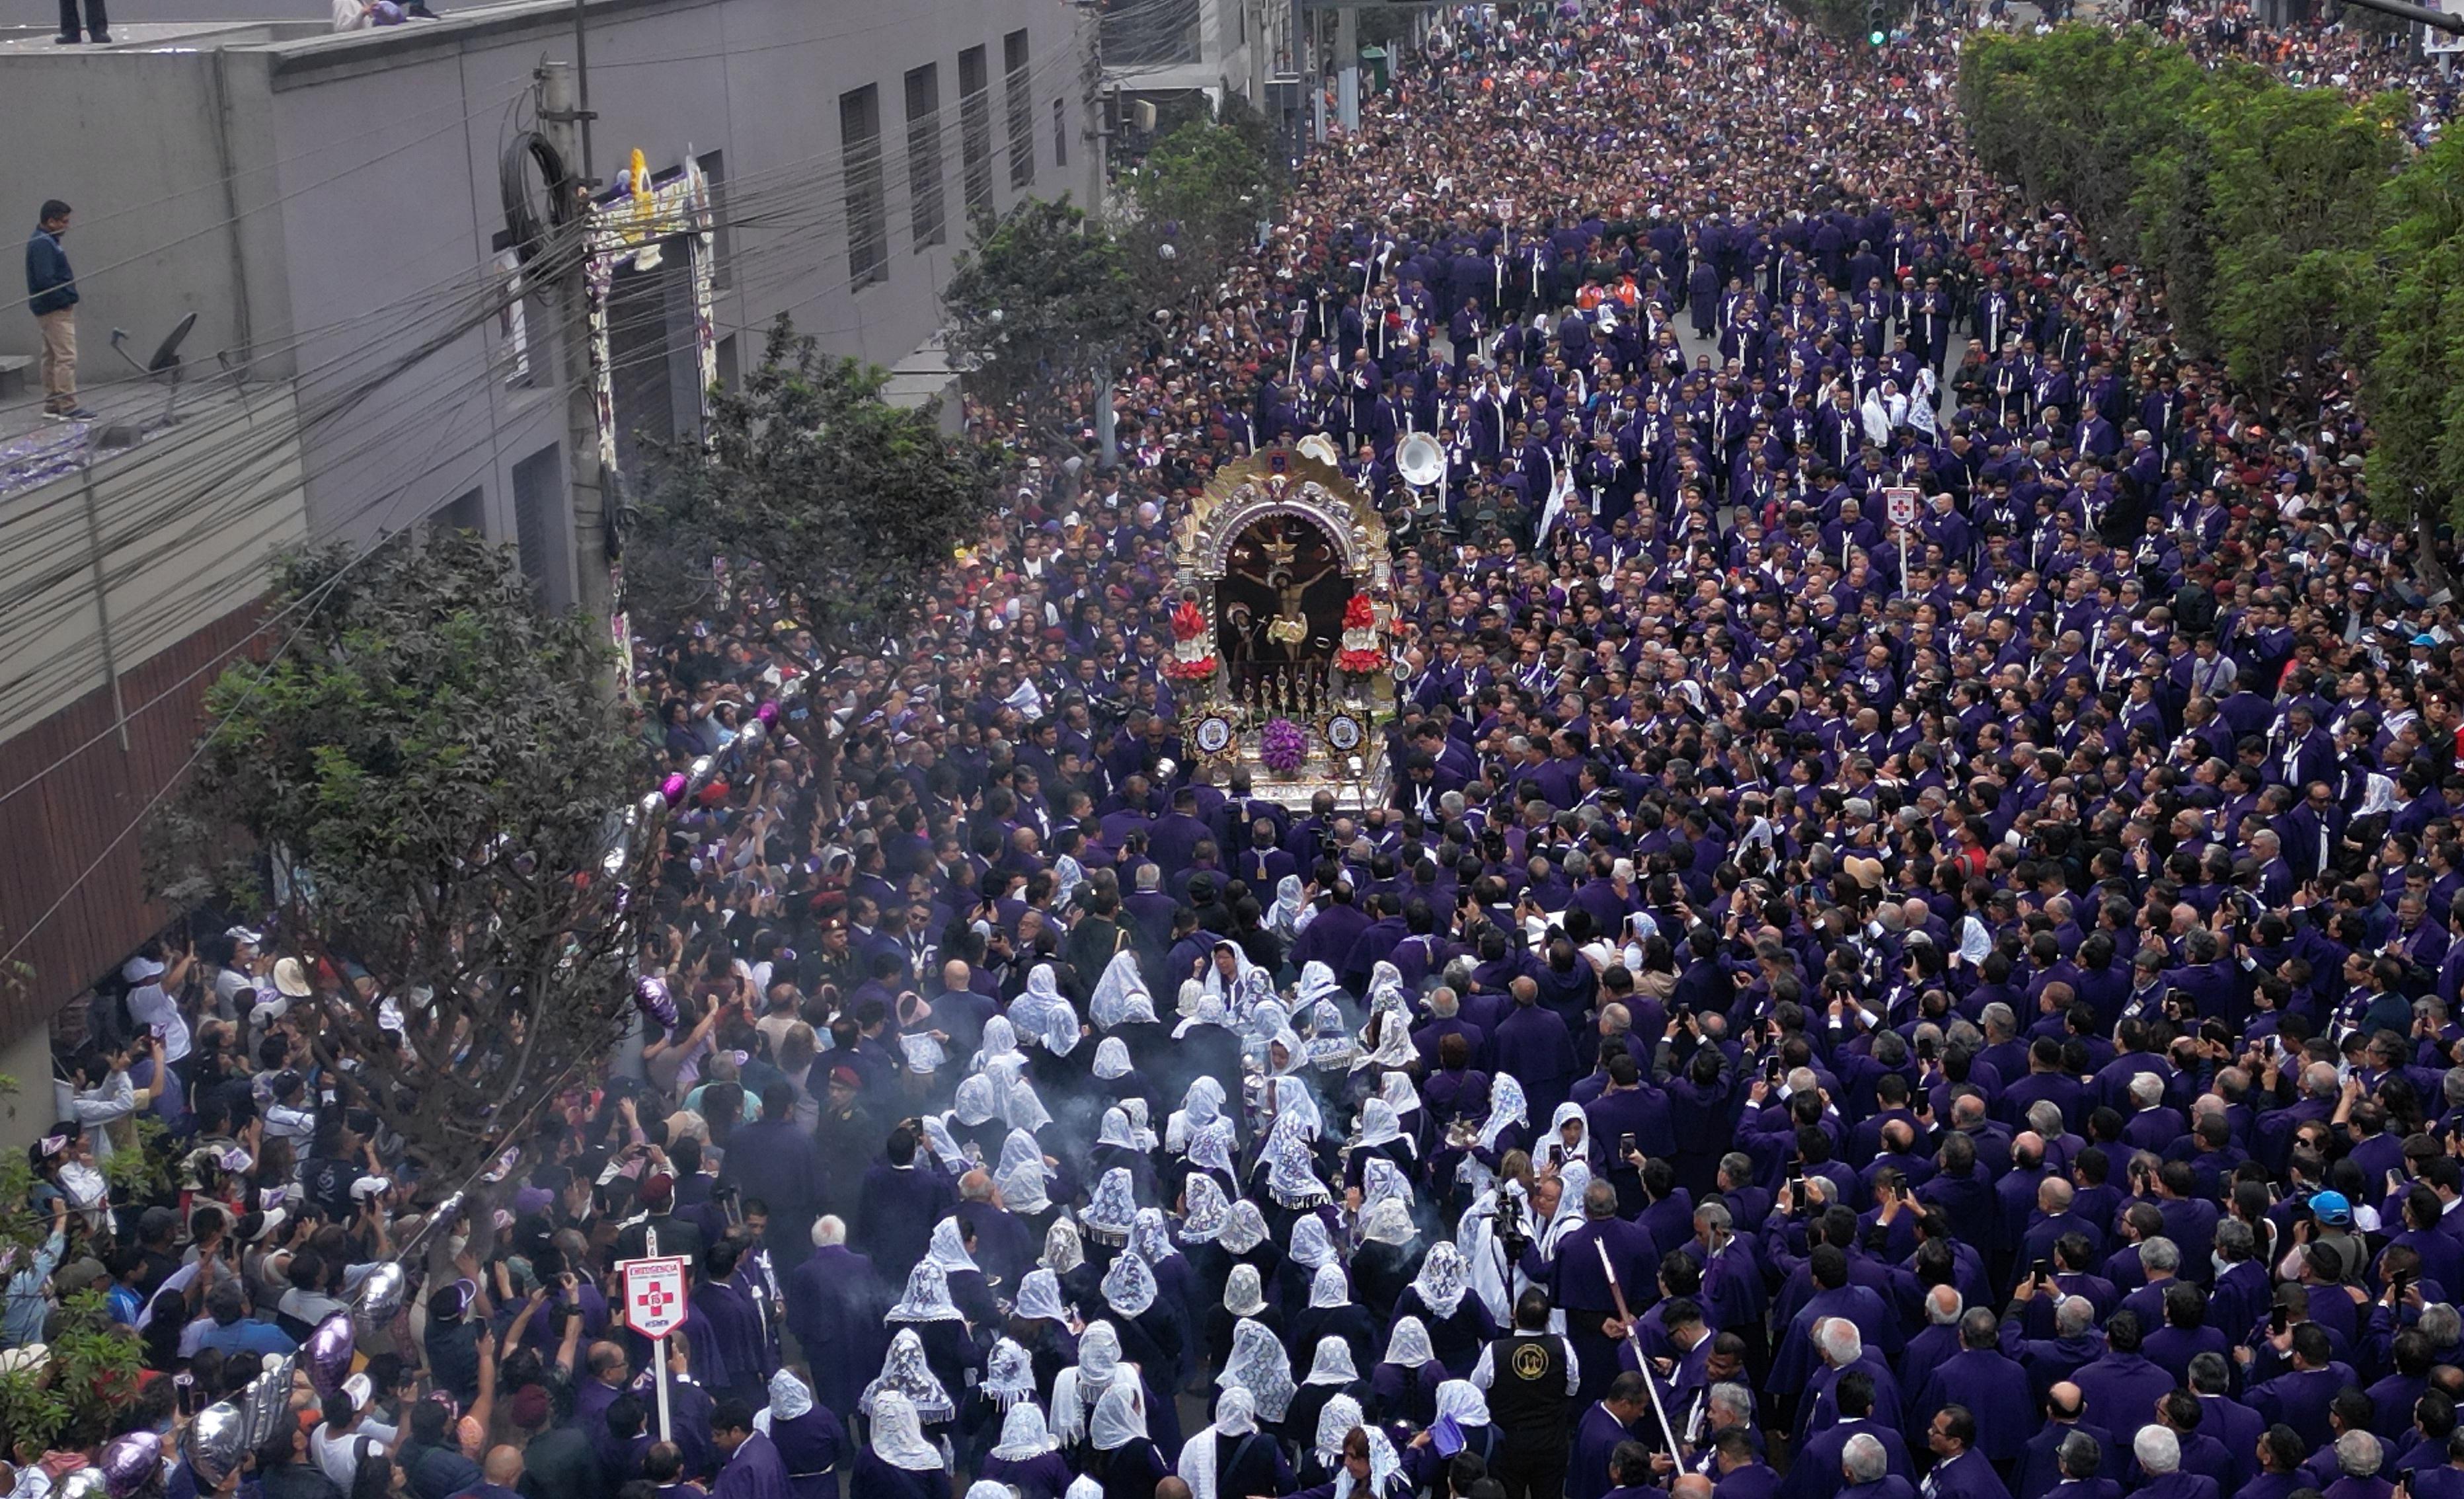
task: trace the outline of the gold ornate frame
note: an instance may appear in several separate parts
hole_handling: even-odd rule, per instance
[[[1219,470],[1181,519],[1173,536],[1174,594],[1194,593],[1211,641],[1220,626],[1216,584],[1225,574],[1231,549],[1241,535],[1260,519],[1287,515],[1308,521],[1332,541],[1353,589],[1369,596],[1383,623],[1391,614],[1392,559],[1386,522],[1372,502],[1339,469],[1281,444]],[[1381,676],[1353,680],[1339,698],[1266,710],[1304,723],[1311,735],[1308,769],[1284,781],[1289,790],[1337,788],[1344,803],[1381,792],[1385,767],[1375,717],[1393,702],[1393,683]],[[1256,734],[1265,717],[1258,704],[1234,701],[1220,672],[1215,679],[1178,688],[1184,742],[1192,755],[1220,772],[1243,761],[1256,763]],[[1217,714],[1227,716],[1238,731],[1229,748],[1216,755],[1201,752],[1192,730],[1201,719]],[[1363,732],[1360,744],[1347,755],[1332,751],[1327,735],[1337,716],[1351,717]],[[1363,756],[1364,772],[1350,773],[1345,761]]]

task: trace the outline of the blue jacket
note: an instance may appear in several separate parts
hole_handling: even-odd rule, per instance
[[[78,300],[74,276],[62,247],[55,235],[38,228],[27,242],[27,279],[30,308],[37,316],[67,309]]]

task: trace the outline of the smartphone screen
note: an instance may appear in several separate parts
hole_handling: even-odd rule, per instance
[[[1631,1132],[1620,1134],[1620,1157],[1632,1154],[1636,1150],[1635,1136]]]
[[[2270,1320],[2270,1334],[2280,1334],[2286,1332],[2289,1324],[2287,1310],[2278,1306],[2272,1312]]]
[[[1791,1181],[1790,1188],[1793,1211],[1801,1213],[1806,1209],[1807,1203],[1806,1188],[1803,1179],[1799,1178]]]
[[[2049,1259],[2040,1257],[2034,1261],[2033,1272],[2035,1280],[2040,1283],[2050,1283],[2052,1276]]]

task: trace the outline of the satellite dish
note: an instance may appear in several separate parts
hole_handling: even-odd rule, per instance
[[[1300,439],[1296,445],[1297,450],[1304,455],[1331,467],[1340,466],[1340,454],[1331,440],[1322,433],[1310,433]]]
[[[1435,484],[1445,474],[1446,467],[1442,451],[1435,439],[1424,433],[1415,432],[1407,435],[1397,446],[1396,455],[1397,471],[1406,482],[1416,487],[1424,487]]]
[[[166,401],[160,425],[174,425],[177,394],[182,376],[182,363],[179,350],[196,323],[198,313],[191,311],[183,316],[173,328],[159,343],[147,361],[143,365],[127,353],[124,345],[127,336],[124,330],[113,328],[109,341],[115,352],[133,368],[166,386]]]
[[[154,374],[176,370],[180,364],[179,349],[196,323],[198,315],[193,310],[184,316],[161,342],[147,364],[148,372]]]

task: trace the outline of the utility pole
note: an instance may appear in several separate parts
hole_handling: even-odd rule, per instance
[[[1335,64],[1337,71],[1337,119],[1347,137],[1355,136],[1359,128],[1360,77],[1357,33],[1357,8],[1346,4],[1336,11]]]
[[[607,502],[595,393],[596,373],[588,314],[587,261],[590,226],[585,205],[597,186],[583,164],[578,174],[580,204],[575,205],[568,226],[547,258],[554,271],[566,425],[566,465],[576,603],[595,623],[612,628],[614,605]],[[586,131],[588,113],[577,105],[573,66],[550,60],[539,67],[539,117],[545,136],[569,164],[587,163],[579,125]],[[624,674],[616,672],[612,686],[621,691]]]

